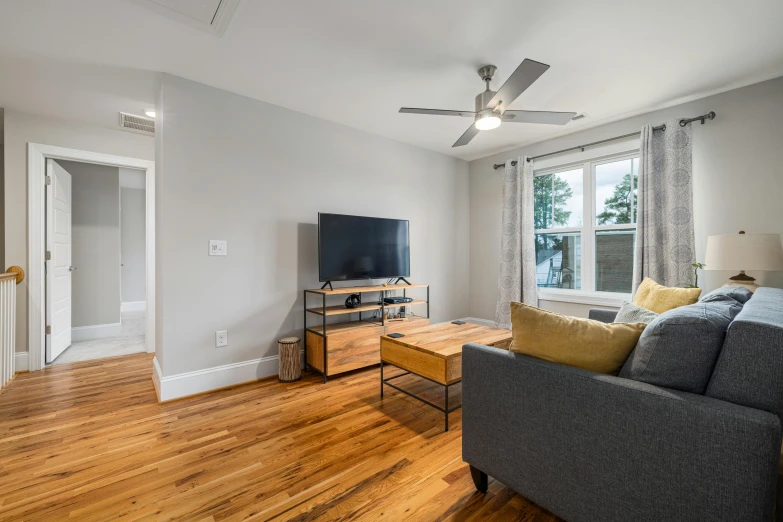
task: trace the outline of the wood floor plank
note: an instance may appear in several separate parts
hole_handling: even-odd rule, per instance
[[[151,354],[140,354],[56,366],[18,375],[0,394],[0,520],[193,520],[214,521],[255,520],[491,520],[554,521],[559,519],[494,480],[486,494],[477,493],[461,455],[461,410],[451,413],[451,431],[443,432],[443,414],[389,388],[381,400],[377,367],[348,374],[323,384],[320,376],[306,374],[300,382],[282,383],[269,379],[162,404],[158,403],[151,379]],[[405,386],[440,403],[443,391],[417,378],[401,378]],[[450,396],[453,405],[461,400],[459,387]]]

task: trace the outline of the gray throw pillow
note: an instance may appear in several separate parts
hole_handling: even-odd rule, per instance
[[[624,301],[613,322],[618,323],[641,323],[648,324],[658,317],[659,314],[645,308],[636,305],[630,302]]]
[[[660,315],[648,325],[620,372],[619,376],[663,387],[699,394],[704,393],[723,344],[727,328],[731,322],[742,309],[742,305],[733,298],[725,295],[709,301],[675,308]]]
[[[740,303],[743,304],[750,300],[753,295],[751,291],[744,287],[740,286],[725,286],[714,290],[703,296],[700,300],[702,302],[707,302],[719,300],[725,296],[731,297]]]

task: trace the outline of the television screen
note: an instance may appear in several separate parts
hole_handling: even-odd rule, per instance
[[[410,275],[409,221],[335,214],[319,213],[319,278],[321,282],[330,281],[381,278],[406,277]]]

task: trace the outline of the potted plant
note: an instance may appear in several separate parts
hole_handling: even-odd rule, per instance
[[[695,281],[693,285],[687,285],[686,288],[697,288],[698,286],[698,271],[699,269],[703,269],[707,266],[705,264],[696,262],[696,263],[691,264],[694,269],[694,271]]]

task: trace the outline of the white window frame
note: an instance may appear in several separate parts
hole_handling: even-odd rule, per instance
[[[597,231],[608,230],[636,230],[636,224],[604,225],[597,225],[595,194],[596,180],[596,167],[603,164],[629,159],[639,158],[639,149],[638,140],[634,140],[623,146],[593,150],[589,152],[573,155],[556,164],[551,159],[539,169],[534,163],[534,176],[537,177],[581,168],[583,173],[583,227],[564,227],[536,230],[533,234],[550,234],[579,233],[581,244],[581,289],[538,288],[538,300],[567,302],[591,305],[619,307],[623,301],[631,300],[631,294],[595,291],[595,235]]]

